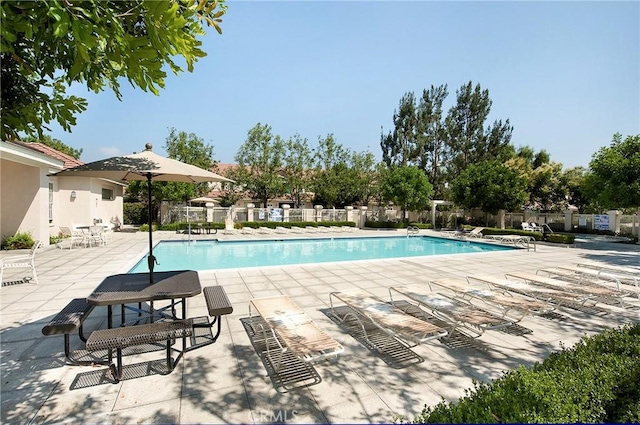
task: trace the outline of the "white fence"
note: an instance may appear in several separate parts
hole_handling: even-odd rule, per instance
[[[316,209],[299,209],[219,207],[210,208],[175,205],[163,208],[160,223],[165,224],[180,222],[213,222],[224,223],[226,218],[233,218],[233,222],[264,221],[306,222],[351,221],[362,227],[366,221],[402,221],[402,211],[388,208],[378,208]],[[590,232],[599,229],[599,220],[605,215],[571,213],[570,225],[564,213],[540,213],[528,212],[504,213],[504,225],[508,228],[520,229],[523,222],[535,222],[539,224],[547,224],[553,231],[560,232],[573,230],[577,232],[584,231]],[[436,210],[434,228],[455,227],[462,223],[494,227],[500,227],[499,216],[484,213],[478,210],[469,211],[451,208],[443,211]],[[640,228],[640,218],[639,214],[629,215],[609,214],[613,219],[610,230],[616,233],[638,236]],[[421,212],[412,212],[408,214],[409,221],[428,223],[432,222],[431,210]]]

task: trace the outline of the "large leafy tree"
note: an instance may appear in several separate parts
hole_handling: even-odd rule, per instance
[[[453,199],[457,204],[469,209],[474,208],[480,208],[484,211],[496,215],[500,209],[511,211],[521,208],[527,198],[527,184],[525,179],[516,171],[497,160],[492,160],[470,165],[455,179],[452,185],[452,191]]]
[[[76,159],[79,159],[84,149],[76,149],[63,143],[61,140],[54,138],[48,135],[44,135],[39,139],[35,137],[31,136],[24,138],[23,141],[28,142],[38,142],[64,153]]]
[[[98,94],[108,85],[120,99],[120,82],[124,79],[134,86],[158,95],[158,89],[164,87],[168,69],[177,74],[183,70],[173,59],[177,56],[182,56],[190,73],[198,59],[206,55],[197,37],[204,34],[204,23],[213,27],[220,33],[221,16],[227,11],[223,0],[179,0],[157,1],[141,0],[119,1],[88,0],[83,2],[50,0],[42,1],[15,0],[1,2],[0,9],[0,49],[2,104],[0,111],[0,138],[5,139],[18,138],[19,133],[41,136],[48,123],[55,121],[68,132],[75,123],[75,116],[86,109],[88,103],[82,97],[66,95],[66,89],[73,83],[80,83]]]
[[[508,160],[505,164],[510,168],[517,171],[527,182],[527,191],[529,194],[529,198],[526,204],[531,208],[544,211],[559,210],[566,208],[569,196],[569,189],[567,181],[563,176],[562,167],[561,163],[552,162],[547,151],[543,150],[536,153],[530,146],[523,146],[518,149],[516,156]]]
[[[269,125],[258,123],[248,132],[247,139],[241,146],[235,156],[237,166],[230,170],[227,176],[242,185],[244,190],[254,199],[259,200],[265,208],[269,200],[284,194],[286,190],[286,183],[282,174],[285,157],[285,143],[279,135],[273,136]]]
[[[504,123],[500,120],[495,121],[492,125],[485,127],[485,123],[491,110],[492,102],[489,97],[489,91],[481,88],[480,84],[473,85],[469,82],[456,91],[457,102],[449,111],[445,120],[447,133],[448,173],[448,178],[452,180],[470,165],[483,161],[489,161],[495,159],[505,160],[513,155],[513,148],[510,143],[513,128],[510,126],[508,118]]]
[[[446,153],[446,133],[443,118],[443,110],[442,105],[448,94],[447,85],[443,85],[436,87],[432,85],[428,90],[424,90],[417,109],[417,135],[420,154],[418,161],[418,165],[427,175],[429,182],[433,184],[436,196],[443,197],[445,191],[443,173],[444,168],[443,159]]]
[[[587,195],[598,203],[603,209],[624,208],[635,208],[640,207],[640,135],[629,135],[623,141],[621,133],[616,133],[610,146],[602,148],[594,154],[589,165],[590,172],[585,176],[582,187]]]
[[[407,216],[406,212],[411,211],[422,211],[428,208],[433,188],[423,171],[415,166],[405,166],[395,167],[388,168],[383,174],[382,181],[382,196],[385,201],[390,201],[401,207],[403,218]]]
[[[342,207],[352,205],[361,205],[366,204],[369,198],[375,193],[375,157],[369,152],[353,152],[336,141],[331,133],[324,138],[319,137],[318,144],[314,152],[315,167],[313,180],[314,202],[329,207]]]
[[[283,176],[287,190],[293,202],[295,208],[300,208],[302,203],[309,196],[309,191],[311,184],[313,161],[311,149],[306,138],[303,139],[298,133],[285,142],[285,146],[286,152],[284,160]]]
[[[420,154],[416,136],[417,122],[415,94],[411,92],[407,92],[400,100],[398,109],[393,114],[394,129],[385,135],[381,133],[381,145],[383,160],[388,166],[396,165],[403,166],[413,163]]]

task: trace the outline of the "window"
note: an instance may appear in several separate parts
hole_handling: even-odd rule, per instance
[[[49,223],[53,223],[53,195],[54,191],[52,182],[49,182],[49,197],[48,201],[49,211]]]
[[[108,189],[102,188],[102,199],[105,200],[113,200],[113,191],[112,189]]]

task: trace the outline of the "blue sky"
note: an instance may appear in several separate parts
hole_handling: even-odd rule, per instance
[[[214,160],[231,163],[247,132],[258,122],[272,126],[272,132],[286,138],[298,133],[315,147],[318,137],[333,133],[338,143],[355,151],[370,151],[380,159],[380,129],[391,130],[393,113],[404,93],[411,91],[419,96],[426,87],[448,84],[449,93],[444,109],[453,105],[457,88],[470,81],[488,90],[493,104],[488,123],[509,118],[514,128],[512,144],[548,150],[553,161],[560,162],[566,167],[587,166],[593,154],[610,143],[613,133],[640,134],[640,2],[456,2],[290,1],[265,2],[229,1],[220,36],[211,28],[203,39],[203,48],[209,55],[196,63],[194,73],[170,74],[158,97],[122,83],[123,100],[119,102],[109,90],[96,95],[76,86],[72,91],[89,99],[88,110],[81,114],[71,134],[53,126],[50,135],[73,147],[83,149],[82,160],[86,162],[142,150],[146,142],[154,143],[154,151],[165,154],[163,147],[170,127],[198,135],[214,147]]]

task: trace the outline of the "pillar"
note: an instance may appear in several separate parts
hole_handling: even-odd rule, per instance
[[[360,214],[358,226],[361,229],[365,227],[366,223],[367,215],[367,211],[368,207],[366,206],[361,206],[360,209]]]
[[[205,204],[206,210],[206,221],[210,223],[213,222],[213,211],[214,203],[210,202],[208,202]]]
[[[617,234],[620,232],[620,228],[619,217],[622,213],[618,210],[610,210],[606,212],[609,217],[609,230]]]
[[[572,217],[573,211],[569,209],[565,210],[564,211],[564,230],[569,233],[572,229]]]
[[[290,208],[292,207],[288,204],[285,204],[281,206],[283,211],[282,220],[284,222],[289,222],[290,212]]]
[[[247,204],[247,221],[250,222],[254,221],[254,214],[255,204],[251,203]]]
[[[315,221],[317,222],[321,222],[322,220],[322,212],[323,206],[321,205],[316,205],[315,207],[314,205],[315,213]]]
[[[354,221],[353,216],[353,210],[354,210],[353,206],[347,206],[345,207],[346,213],[346,221]]]

